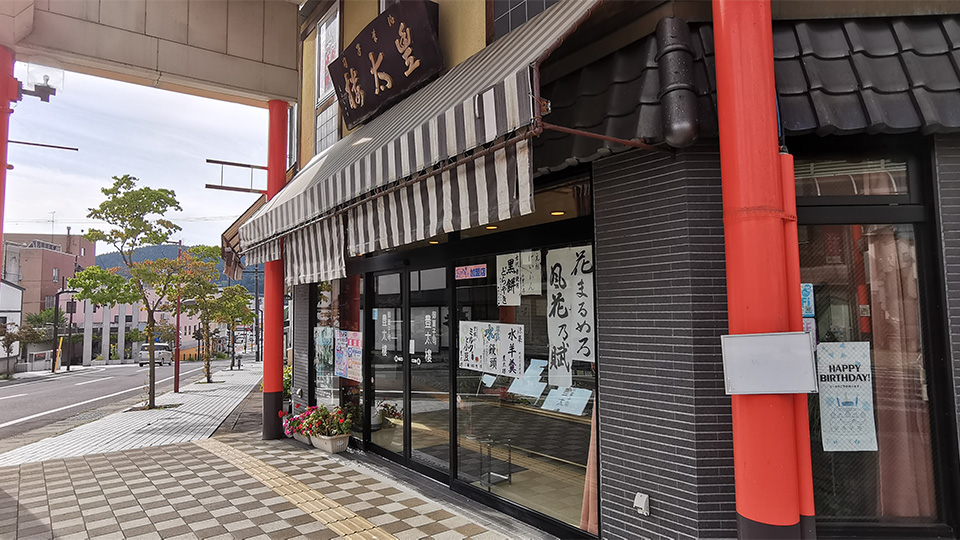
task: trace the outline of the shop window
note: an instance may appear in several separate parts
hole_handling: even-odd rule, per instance
[[[315,152],[320,153],[339,139],[339,118],[334,86],[327,67],[331,63],[339,56],[339,13],[336,5],[322,18],[317,27],[317,52],[316,71],[317,75],[316,90],[315,115],[316,143]]]
[[[909,196],[906,161],[899,160],[875,159],[877,160],[846,161],[838,160],[826,161],[798,160],[795,167],[797,197],[857,197],[880,196]]]
[[[499,39],[549,7],[556,4],[558,0],[493,0],[494,39]]]
[[[588,243],[575,246],[529,250],[457,261],[458,268],[486,265],[487,277],[457,279],[456,292],[459,325],[458,414],[457,452],[458,458],[458,479],[569,524],[596,532],[596,448],[591,435],[596,423],[592,420],[596,396],[596,352],[592,247]]]
[[[918,238],[923,222],[908,223],[909,206],[871,205],[871,195],[914,197],[905,161],[861,160],[797,162],[797,191],[809,197],[860,197],[860,207],[818,208],[815,200],[799,209],[800,260],[804,302],[804,327],[815,336],[820,392],[809,399],[815,501],[818,522],[932,523],[941,519],[935,481],[937,453],[932,419],[935,405],[930,392],[932,358],[926,343],[926,304],[922,284],[924,258]],[[871,221],[851,222],[872,214]]]
[[[356,365],[352,365],[350,371],[346,370],[344,353],[347,347],[346,339],[354,340],[350,347],[361,347],[363,328],[360,313],[362,298],[362,279],[359,275],[344,279],[316,283],[316,323],[313,329],[313,364],[315,371],[315,404],[324,406],[331,410],[338,406],[344,407],[353,417],[354,430],[359,433],[363,428],[362,376]]]

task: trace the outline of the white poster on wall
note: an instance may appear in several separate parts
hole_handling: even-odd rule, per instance
[[[520,253],[512,253],[514,254],[500,255],[497,256],[497,299],[498,306],[519,306],[521,289],[520,285],[520,281],[521,260]]]
[[[567,387],[561,387],[550,391],[542,404],[541,408],[545,410],[549,410],[577,416],[581,416],[592,394],[591,390],[587,389]]]
[[[817,345],[817,354],[821,431],[823,450],[829,452],[878,451],[873,394],[873,375],[871,367],[870,342],[828,342]]]
[[[459,324],[459,368],[477,371],[482,371],[482,366],[483,342],[480,323],[468,321],[461,321]]]
[[[591,246],[581,246],[547,251],[548,297],[548,311],[547,315],[548,335],[550,348],[549,365],[552,378],[556,370],[570,370],[572,361],[594,362],[596,353],[594,320],[594,267]]]
[[[542,294],[542,278],[541,253],[539,250],[521,252],[520,277],[521,291],[521,295],[534,295],[538,296]]]

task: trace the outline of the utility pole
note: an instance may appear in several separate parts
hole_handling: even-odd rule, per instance
[[[177,289],[176,324],[176,337],[175,344],[174,367],[174,393],[179,393],[180,358],[181,352],[181,339],[180,335],[181,331],[180,323],[181,305],[181,286],[178,282]],[[178,243],[178,263],[182,255],[182,239]]]

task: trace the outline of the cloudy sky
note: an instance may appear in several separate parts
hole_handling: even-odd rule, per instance
[[[139,178],[142,186],[174,188],[183,210],[167,216],[184,229],[173,239],[189,244],[220,245],[220,234],[254,201],[257,195],[205,189],[204,184],[221,182],[221,166],[205,163],[206,158],[266,165],[268,118],[266,109],[254,108],[67,72],[62,87],[48,104],[28,95],[16,105],[10,126],[10,139],[80,148],[77,152],[10,144],[8,161],[15,169],[7,173],[4,230],[8,232],[64,234],[68,225],[74,233],[99,225],[87,218],[88,209],[98,205],[104,198],[100,189],[112,183],[111,176],[129,174]],[[228,168],[224,170],[224,184],[250,187],[251,177],[249,169]],[[254,172],[254,187],[265,189],[266,171]],[[25,81],[25,67],[18,63],[14,74]],[[98,254],[114,250],[98,244]]]

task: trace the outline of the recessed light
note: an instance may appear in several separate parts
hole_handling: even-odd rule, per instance
[[[498,226],[493,225],[489,225],[485,227],[488,230],[494,230],[498,229]]]
[[[436,245],[440,243],[437,241],[429,241],[429,244],[434,245]]]
[[[565,215],[565,212],[563,211],[553,211],[549,214],[552,216],[561,216]]]

